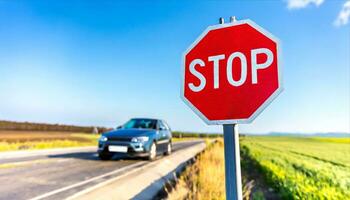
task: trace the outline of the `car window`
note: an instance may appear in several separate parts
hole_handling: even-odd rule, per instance
[[[163,123],[162,121],[159,121],[159,127],[164,130],[167,130],[167,128]]]
[[[170,128],[168,124],[164,121],[162,121],[167,130],[170,130]]]
[[[156,129],[157,120],[147,119],[131,119],[125,124],[124,124],[123,128],[128,129],[134,128],[147,129]]]

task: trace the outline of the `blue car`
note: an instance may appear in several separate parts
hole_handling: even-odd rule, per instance
[[[102,134],[99,139],[98,150],[99,159],[106,160],[110,159],[116,154],[126,155],[132,157],[145,157],[150,160],[154,160],[158,154],[163,154],[167,155],[171,154],[172,150],[172,135],[171,130],[168,125],[164,120],[157,119],[141,118],[133,118],[123,125],[119,127],[115,130]]]

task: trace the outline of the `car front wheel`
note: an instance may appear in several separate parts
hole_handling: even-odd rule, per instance
[[[155,142],[153,142],[151,146],[148,158],[148,160],[154,160],[156,157],[157,152],[157,148]]]

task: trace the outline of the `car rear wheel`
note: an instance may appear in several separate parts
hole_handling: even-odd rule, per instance
[[[154,160],[156,157],[157,152],[157,148],[155,142],[153,142],[151,146],[148,158],[148,160]]]
[[[170,155],[172,152],[172,144],[170,140],[167,146],[167,152],[166,150],[165,155]]]
[[[98,155],[101,160],[110,160],[112,156],[111,154],[102,153],[98,153],[100,154]]]

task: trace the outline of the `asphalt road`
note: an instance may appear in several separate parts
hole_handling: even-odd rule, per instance
[[[142,159],[136,159],[116,158],[110,161],[102,161],[98,159],[96,152],[93,148],[91,151],[85,150],[82,152],[67,153],[47,156],[43,155],[35,156],[25,158],[6,159],[0,160],[0,199],[13,199],[63,199],[69,197],[77,192],[114,177],[119,176],[131,169],[143,166],[149,162]],[[175,151],[189,147],[202,141],[184,142],[174,143],[173,150]],[[162,157],[157,158],[162,160]]]

